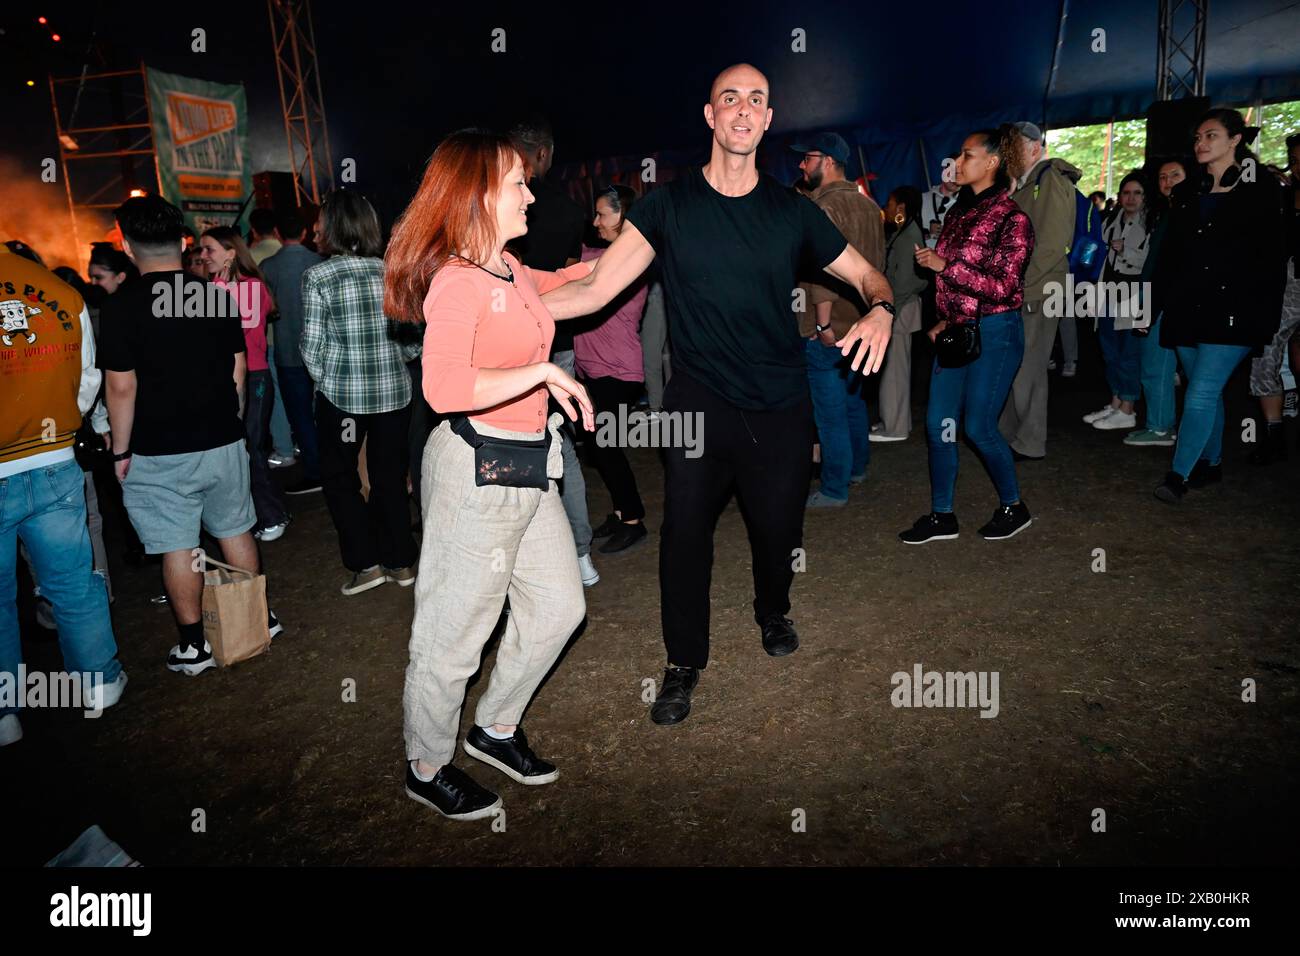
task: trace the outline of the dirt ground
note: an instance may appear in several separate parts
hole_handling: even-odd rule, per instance
[[[589,618],[525,716],[531,742],[562,768],[556,785],[528,789],[461,755],[457,762],[505,797],[505,827],[447,822],[404,796],[401,696],[414,593],[390,585],[350,599],[337,592],[344,575],[322,497],[291,499],[296,518],[285,538],[263,547],[274,607],[288,629],[265,657],[189,680],[162,666],[175,635],[169,611],[148,601],[161,590],[158,567],[131,569],[117,561],[121,540],[110,536],[117,636],[131,683],[121,703],[93,722],[66,711],[25,712],[26,740],[0,752],[9,863],[42,864],[94,822],[144,864],[599,864],[1277,864],[1294,861],[1297,769],[1300,460],[1260,470],[1245,463],[1238,425],[1227,428],[1224,483],[1170,509],[1150,495],[1168,465],[1166,450],[1124,448],[1121,432],[1096,432],[1078,419],[1105,399],[1095,360],[1077,380],[1054,379],[1048,460],[1019,466],[1034,526],[1010,542],[986,543],[974,533],[997,502],[973,452],[963,448],[956,507],[964,529],[960,541],[905,548],[894,536],[928,508],[923,379],[916,383],[918,425],[909,442],[873,446],[870,479],[841,511],[810,514],[806,524],[807,571],[796,576],[793,613],[803,646],[787,659],[765,656],[752,617],[751,560],[734,501],[718,523],[713,591],[713,655],[688,722],[668,729],[649,722],[641,682],[662,676],[656,534],[632,553],[596,559],[603,581],[587,592]],[[972,709],[902,709],[891,706],[891,675],[917,665],[941,671],[997,671],[1001,711],[991,720]],[[662,513],[662,475],[653,451],[633,454],[653,532]],[[58,647],[23,608],[28,668],[58,669]],[[1229,424],[1253,413],[1242,372],[1229,385]],[[598,477],[587,471],[591,516],[598,522],[610,508]],[[1242,679],[1257,682],[1257,703],[1242,702]],[[356,680],[357,702],[342,702],[342,682]],[[206,832],[192,832],[193,810],[205,810]],[[1095,808],[1106,811],[1106,832],[1092,831]],[[1105,549],[1105,573],[1092,571],[1097,548]],[[487,684],[476,678],[466,712]]]

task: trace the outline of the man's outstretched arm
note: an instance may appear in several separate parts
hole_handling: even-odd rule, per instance
[[[852,363],[853,369],[869,375],[880,370],[892,332],[893,316],[886,310],[874,307],[878,302],[893,302],[892,289],[884,275],[876,269],[851,245],[847,245],[843,253],[825,267],[825,271],[857,289],[865,302],[872,307],[837,344],[846,357],[858,341],[862,343]]]
[[[639,231],[630,222],[626,222],[620,235],[596,262],[595,268],[587,277],[569,282],[545,294],[541,297],[555,321],[589,315],[598,311],[635,280],[648,268],[654,258],[654,250]]]

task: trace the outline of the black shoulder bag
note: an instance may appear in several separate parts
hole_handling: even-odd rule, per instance
[[[552,436],[548,426],[541,437],[534,441],[507,439],[478,435],[467,416],[460,415],[449,418],[450,428],[475,450],[475,486],[497,485],[548,490],[547,461]]]
[[[950,323],[936,336],[935,343],[936,360],[939,366],[945,368],[956,368],[965,366],[975,361],[981,353],[980,322],[978,318],[973,322]]]

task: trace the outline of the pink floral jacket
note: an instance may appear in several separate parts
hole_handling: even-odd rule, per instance
[[[952,322],[971,322],[983,316],[1020,309],[1023,301],[1023,277],[1033,249],[1034,235],[1030,219],[1010,197],[1006,190],[992,187],[968,206],[960,203],[948,211],[935,252],[948,263],[936,277],[936,308],[940,319]]]

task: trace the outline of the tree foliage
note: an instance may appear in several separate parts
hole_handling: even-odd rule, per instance
[[[1113,196],[1122,177],[1130,171],[1141,167],[1144,160],[1146,121],[1142,119],[1115,122],[1114,127],[1114,153],[1111,164],[1111,182],[1107,184],[1106,155],[1107,123],[1048,131],[1048,154],[1066,160],[1083,171],[1078,187],[1085,193],[1100,189]],[[1256,152],[1264,163],[1286,166],[1285,141],[1287,136],[1300,131],[1300,101],[1264,105],[1260,134],[1255,144]],[[1252,109],[1246,111],[1247,122],[1252,125],[1258,124],[1259,112]]]

